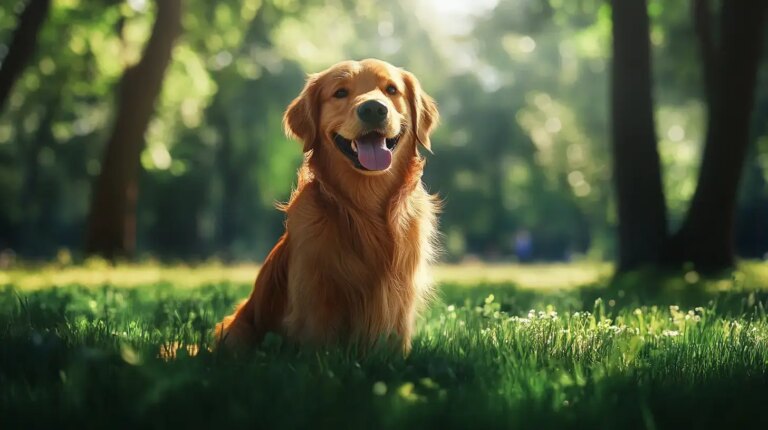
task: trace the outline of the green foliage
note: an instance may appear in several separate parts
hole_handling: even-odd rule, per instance
[[[271,0],[190,0],[184,2],[183,33],[176,46],[153,121],[146,135],[138,221],[139,249],[164,258],[262,258],[280,233],[282,215],[273,209],[273,202],[287,199],[301,155],[299,146],[283,137],[280,120],[284,108],[302,87],[304,76],[345,58],[379,57],[415,72],[428,92],[438,100],[443,118],[425,176],[428,187],[446,200],[441,224],[446,236],[447,259],[460,259],[469,254],[490,258],[513,258],[515,236],[526,231],[533,239],[533,256],[540,259],[607,258],[613,254],[612,233],[616,223],[610,178],[607,113],[611,22],[609,5],[602,1],[520,0],[445,5],[436,0],[359,1]],[[0,114],[0,244],[28,256],[53,256],[61,246],[79,251],[92,183],[99,172],[103,148],[113,121],[115,88],[125,68],[138,59],[155,15],[153,1],[54,1],[32,62],[13,91],[8,109]],[[701,70],[688,5],[650,0],[657,129],[671,223],[679,223],[694,189],[705,122]],[[768,214],[766,145],[759,145],[749,156],[740,207],[738,248],[744,256],[762,257],[768,249],[768,234],[759,224]],[[765,140],[768,109],[768,68],[761,67],[753,134],[759,142]],[[0,8],[0,54],[16,25],[11,8]]]
[[[360,355],[351,348],[309,349],[290,346],[277,336],[269,336],[257,351],[238,358],[212,351],[210,329],[251,287],[246,283],[216,282],[191,288],[179,277],[177,285],[162,281],[131,288],[71,284],[29,292],[6,283],[0,294],[0,418],[7,425],[23,427],[129,425],[143,428],[176,426],[353,427],[395,428],[410,427],[489,428],[524,427],[576,427],[625,428],[628,422],[645,427],[669,427],[681,421],[693,426],[759,428],[766,426],[765,414],[755,413],[766,401],[768,347],[767,284],[743,286],[716,293],[700,292],[683,297],[647,293],[660,278],[640,277],[641,285],[618,284],[607,290],[605,284],[556,290],[504,283],[465,285],[446,283],[440,288],[440,298],[420,320],[413,351],[407,358],[383,349]],[[159,358],[161,351],[175,351],[175,358]],[[764,273],[764,264],[749,268]],[[220,276],[238,278],[224,271]]]

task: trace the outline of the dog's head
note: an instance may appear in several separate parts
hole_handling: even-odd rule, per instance
[[[416,143],[423,145],[427,150],[431,150],[429,135],[439,119],[435,101],[422,90],[416,78],[410,73],[379,60],[368,59],[361,61],[347,61],[339,63],[324,71],[310,76],[303,91],[289,106],[284,117],[284,126],[287,134],[303,142],[305,152],[322,150],[330,152],[356,171],[370,175],[386,171],[399,159],[416,156]]]

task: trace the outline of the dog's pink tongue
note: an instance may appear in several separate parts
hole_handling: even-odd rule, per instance
[[[392,158],[392,154],[386,145],[386,138],[376,133],[372,133],[356,139],[356,143],[358,152],[358,160],[362,166],[369,170],[373,170],[377,171],[387,169],[391,164]]]

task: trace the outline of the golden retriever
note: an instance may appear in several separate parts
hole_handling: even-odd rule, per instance
[[[226,347],[257,345],[266,333],[275,332],[294,342],[319,346],[351,341],[368,348],[382,339],[394,340],[406,353],[410,350],[415,317],[431,290],[427,268],[435,253],[437,199],[426,191],[421,180],[425,161],[419,153],[418,145],[430,151],[430,134],[439,119],[436,104],[422,89],[413,74],[379,60],[368,59],[361,61],[344,61],[309,77],[302,92],[288,107],[283,120],[286,135],[302,142],[306,158],[298,172],[297,186],[288,203],[280,207],[286,214],[286,230],[263,264],[250,297],[216,327],[217,342]]]

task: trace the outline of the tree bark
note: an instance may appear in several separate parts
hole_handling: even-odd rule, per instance
[[[721,41],[716,53],[717,64],[712,66],[704,53],[704,69],[712,68],[712,88],[708,106],[707,136],[696,191],[680,231],[670,240],[667,261],[673,264],[691,261],[698,270],[714,271],[731,267],[734,263],[734,221],[739,183],[750,138],[750,122],[752,113],[767,2],[762,1],[723,1],[722,5],[720,29]]]
[[[649,24],[646,1],[612,0],[613,36],[613,56],[611,89],[612,145],[614,158],[613,174],[618,206],[618,236],[619,252],[618,271],[624,271],[659,263],[663,244],[666,238],[666,208],[662,186],[661,171],[654,127],[652,93]]]
[[[92,197],[85,248],[88,254],[99,254],[110,259],[133,256],[136,249],[136,213],[141,152],[145,146],[144,135],[154,111],[155,102],[161,90],[165,71],[170,61],[173,45],[181,30],[181,0],[157,0],[157,13],[150,38],[138,63],[126,69],[119,86],[117,114],[111,137],[109,141]]]
[[[18,18],[18,23],[13,35],[6,56],[0,59],[0,113],[4,110],[8,98],[15,83],[32,57],[34,53],[39,32],[48,14],[50,6],[50,0],[29,0],[25,8]]]

